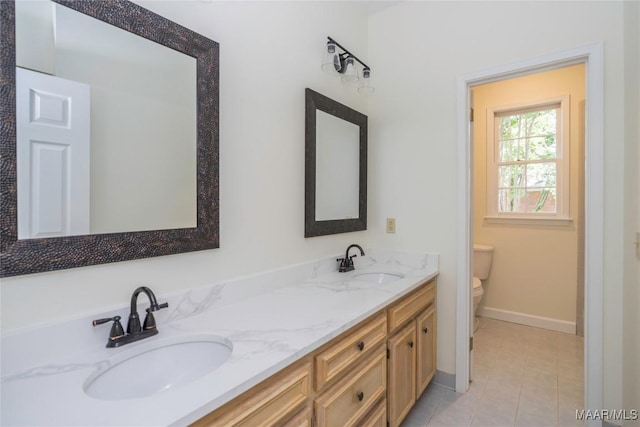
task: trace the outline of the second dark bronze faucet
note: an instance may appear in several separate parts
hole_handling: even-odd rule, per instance
[[[144,286],[140,286],[134,291],[131,298],[130,314],[128,320],[126,335],[120,322],[121,316],[93,320],[93,327],[112,321],[113,323],[106,346],[110,348],[117,347],[149,337],[157,334],[156,322],[152,312],[168,307],[168,303],[158,304],[156,297],[152,290]],[[150,307],[146,309],[146,316],[143,325],[141,326],[139,315],[137,311],[137,300],[140,293],[145,293],[150,301]]]
[[[354,269],[353,257],[357,256],[357,253],[349,257],[349,252],[351,248],[356,248],[360,250],[361,257],[365,255],[365,253],[361,246],[356,244],[352,244],[347,247],[345,254],[345,257],[337,259],[340,263],[338,272],[346,272],[353,271]]]

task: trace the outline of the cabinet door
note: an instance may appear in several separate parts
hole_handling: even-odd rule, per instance
[[[435,374],[436,368],[436,315],[435,306],[433,305],[419,315],[416,321],[417,325],[417,367],[416,399],[420,396]]]
[[[416,323],[412,322],[392,336],[388,342],[389,355],[388,366],[388,403],[389,423],[390,427],[394,427],[399,426],[401,422],[409,412],[415,401],[416,397]]]

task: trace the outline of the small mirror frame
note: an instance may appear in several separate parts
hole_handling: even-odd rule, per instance
[[[310,237],[366,230],[367,224],[367,116],[308,88],[305,91],[305,206],[305,237]],[[316,109],[359,126],[359,217],[352,219],[341,219],[317,221],[316,216]]]
[[[17,240],[16,126],[15,55],[15,5],[13,1],[0,1],[0,257],[0,277],[5,277],[158,256],[215,248],[219,247],[219,71],[219,44],[127,0],[91,1],[52,0],[57,3],[195,58],[197,62],[197,172],[197,223],[195,228],[172,229]]]

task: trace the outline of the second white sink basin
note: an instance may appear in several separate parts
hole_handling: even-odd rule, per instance
[[[355,280],[364,281],[381,284],[394,282],[403,278],[405,274],[393,272],[364,272],[362,273],[356,273],[351,277]]]
[[[91,375],[86,380],[83,387],[86,394],[92,397],[105,400],[123,400],[150,396],[160,392],[187,384],[215,370],[227,361],[232,352],[232,345],[230,341],[222,337],[210,335],[193,335],[186,337],[176,337],[144,343],[107,361]]]

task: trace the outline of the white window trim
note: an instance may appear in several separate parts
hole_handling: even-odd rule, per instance
[[[485,220],[492,223],[517,223],[525,225],[543,224],[548,225],[568,225],[572,221],[570,215],[570,94],[556,97],[548,98],[531,102],[500,106],[488,107],[486,116],[487,124],[487,209]],[[557,160],[557,210],[555,214],[545,213],[506,213],[498,211],[498,201],[497,144],[495,140],[495,115],[511,111],[534,110],[560,104],[558,121],[559,125],[560,145]]]

